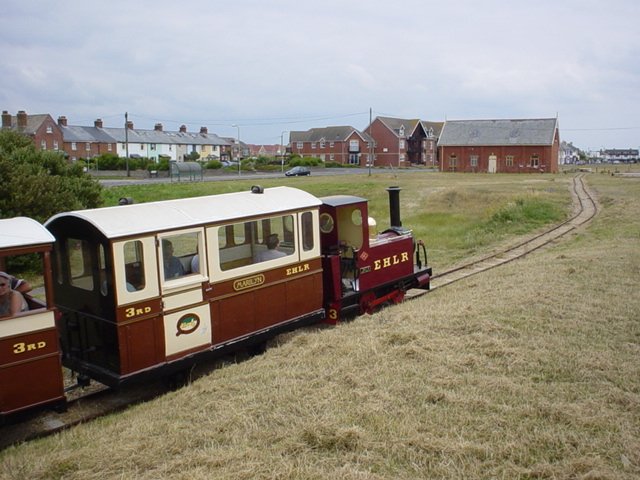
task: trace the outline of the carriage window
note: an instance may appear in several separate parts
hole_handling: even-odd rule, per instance
[[[313,229],[313,218],[311,212],[306,212],[301,215],[302,239],[302,245],[304,251],[308,251],[312,250],[314,246]]]
[[[145,274],[143,248],[143,243],[138,240],[125,242],[124,249],[126,285],[127,291],[137,291],[145,288]]]
[[[42,252],[16,255],[0,256],[0,269],[9,275],[0,277],[0,290],[2,290],[4,295],[9,289],[14,290],[20,293],[24,300],[21,304],[20,312],[24,312],[46,307],[45,269],[43,262],[44,261]],[[11,309],[9,303],[4,304],[4,308],[0,301],[0,317],[11,316]]]
[[[109,286],[108,276],[106,262],[104,245],[100,244],[98,246],[98,266],[100,274],[100,291],[103,296],[107,295],[110,287]]]
[[[294,221],[293,215],[282,216],[239,223],[220,227],[218,231],[220,268],[224,271],[261,262],[295,254]],[[227,233],[231,229],[234,233],[234,244],[230,243]]]
[[[194,256],[198,254],[199,236],[199,232],[190,232],[171,236],[163,237],[161,243],[165,280],[175,279],[193,273],[197,273],[191,271],[191,266]]]
[[[87,241],[70,238],[68,238],[66,247],[68,256],[70,279],[71,285],[91,292],[94,288],[94,280],[92,274],[92,265],[90,251],[90,245]]]

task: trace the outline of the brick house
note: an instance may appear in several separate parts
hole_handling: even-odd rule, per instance
[[[286,150],[284,146],[277,144],[248,144],[247,146],[249,149],[249,153],[251,157],[259,157],[261,156],[278,158],[285,154]]]
[[[62,149],[63,143],[63,134],[53,118],[48,114],[41,114],[29,115],[23,110],[18,111],[14,117],[5,110],[2,113],[2,129],[11,129],[31,138],[37,148],[44,150],[50,150],[57,151]]]
[[[432,166],[437,166],[437,141],[444,122],[428,122],[417,119],[403,119],[387,117],[376,117],[364,131],[372,137],[375,141],[374,155],[375,165],[380,166],[390,165],[399,167],[408,166],[412,164]]]
[[[369,160],[369,150],[371,138],[366,134],[350,126],[332,126],[321,128],[315,128],[305,131],[291,131],[289,136],[291,154],[306,157],[316,157],[325,162],[336,162],[342,164],[348,164],[366,166]]]
[[[117,141],[104,131],[101,118],[96,120],[93,127],[83,126],[69,126],[65,115],[58,118],[58,125],[62,132],[63,136],[63,150],[73,163],[81,158],[88,159],[107,153],[117,154]]]
[[[530,119],[472,120],[446,121],[438,142],[438,154],[441,171],[467,172],[510,173],[558,172],[558,164],[560,141],[557,117],[544,119]]]

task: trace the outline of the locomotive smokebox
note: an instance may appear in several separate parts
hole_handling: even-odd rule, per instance
[[[390,225],[392,229],[398,230],[402,230],[402,224],[400,214],[400,194],[401,188],[397,186],[391,186],[387,188],[389,196],[390,220]]]

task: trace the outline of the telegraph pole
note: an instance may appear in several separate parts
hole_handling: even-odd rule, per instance
[[[128,112],[125,112],[125,147],[126,157],[125,161],[126,165],[126,173],[127,177],[130,177],[129,162],[129,155],[128,134]]]
[[[370,139],[369,144],[369,153],[368,166],[369,164],[368,176],[371,176],[371,172],[373,160],[373,147],[372,126],[372,109],[370,106],[370,110],[369,121],[370,119],[369,128],[369,135]]]

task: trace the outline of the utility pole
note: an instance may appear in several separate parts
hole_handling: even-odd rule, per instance
[[[128,133],[128,112],[125,112],[125,149],[126,157],[125,161],[126,165],[126,173],[127,177],[130,177],[129,162],[129,154]]]
[[[281,157],[281,169],[283,173],[284,171],[284,162],[285,154],[283,150],[283,137],[286,132],[287,134],[287,131],[282,131],[281,136],[281,147],[280,151]]]
[[[369,144],[369,153],[368,166],[369,164],[368,176],[371,176],[371,172],[373,160],[373,147],[372,126],[372,109],[370,106],[369,125],[369,135],[370,139]]]

